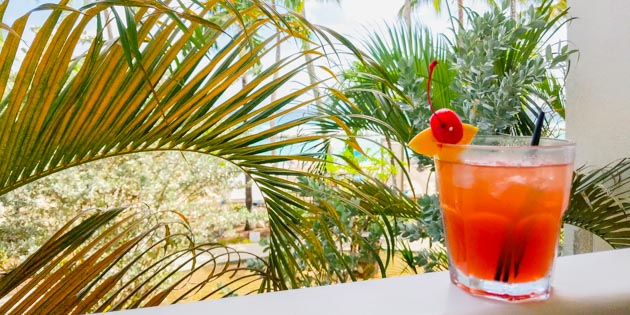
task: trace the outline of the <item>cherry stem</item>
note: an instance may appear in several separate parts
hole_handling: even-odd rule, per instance
[[[447,125],[437,116],[435,111],[433,105],[430,92],[431,88],[431,84],[434,70],[437,65],[438,65],[438,61],[437,60],[433,60],[430,64],[429,66],[429,70],[427,84],[427,97],[430,108],[432,112],[435,116],[436,118],[439,122],[442,127],[444,127]]]
[[[435,114],[435,112],[432,101],[430,92],[433,73],[436,66],[437,66],[438,62],[439,61],[435,60],[430,63],[427,84],[427,96],[428,102],[430,106],[431,111]]]

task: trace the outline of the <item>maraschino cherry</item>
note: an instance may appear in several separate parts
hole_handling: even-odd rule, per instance
[[[428,102],[433,113],[430,119],[430,127],[433,135],[436,140],[441,143],[456,144],[463,138],[463,126],[461,120],[454,111],[444,108],[435,111],[432,102],[430,91],[433,72],[438,63],[435,59],[429,66],[429,71],[427,83],[427,94]]]

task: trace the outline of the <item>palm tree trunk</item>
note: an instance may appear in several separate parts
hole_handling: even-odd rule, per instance
[[[311,54],[308,53],[304,54],[307,65],[307,71],[309,78],[311,84],[316,84],[317,80]],[[321,94],[318,87],[314,85],[313,90],[313,94],[317,104],[320,102],[319,99]],[[307,40],[303,40],[303,50],[306,51],[310,50],[310,42]],[[305,3],[301,8],[300,13],[306,20],[305,9]]]
[[[245,177],[245,204],[247,209],[251,212],[253,206],[252,189],[251,183],[251,179],[247,174]]]
[[[513,20],[516,19],[517,12],[516,8],[516,4],[517,6],[516,0],[512,0],[510,1],[511,17]]]
[[[281,59],[281,47],[280,43],[281,39],[280,32],[277,32],[275,36],[274,35],[277,45],[275,48],[275,61],[277,65]],[[276,101],[278,97],[277,98],[278,93],[276,89],[271,95],[270,99],[272,103]],[[272,78],[274,82],[279,79],[280,73],[275,71]],[[271,129],[275,127],[275,120],[270,120],[269,124]],[[272,0],[271,4],[274,9],[277,9],[276,0]],[[275,142],[276,138],[275,136],[270,137],[270,142]],[[277,151],[273,149],[270,155],[276,155]]]
[[[392,152],[395,152],[393,146],[393,144],[390,138],[387,136],[385,139],[387,146],[388,149]],[[390,184],[395,187],[399,187],[400,188],[398,185],[397,177],[394,175],[393,174],[390,178],[391,181]],[[397,168],[396,165],[395,158],[393,155],[396,153],[392,153],[394,154],[390,155],[390,165],[391,165]]]
[[[112,24],[114,23],[107,23],[105,28],[108,40],[112,40],[115,38],[112,29]],[[104,14],[105,21],[110,21],[110,11],[105,9]]]
[[[245,178],[245,206],[249,212],[252,212],[253,203],[252,192],[252,186],[251,179],[248,174],[244,174]],[[247,77],[245,73],[241,78],[241,84],[244,89],[247,85]],[[250,224],[249,220],[246,219],[244,230],[245,231],[250,231],[252,228]]]
[[[406,24],[406,25],[411,26],[411,0],[405,0],[403,11],[403,17]]]
[[[462,25],[463,27],[464,21],[464,11],[463,0],[457,0],[458,18],[460,25]]]

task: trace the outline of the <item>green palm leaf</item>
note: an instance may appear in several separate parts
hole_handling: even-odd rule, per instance
[[[63,6],[41,7],[51,13],[21,58],[19,47],[29,15],[17,19],[0,50],[3,62],[0,74],[0,195],[53,173],[95,160],[131,153],[166,150],[194,151],[213,155],[234,163],[250,176],[263,193],[272,230],[268,258],[259,291],[275,290],[327,282],[331,277],[352,271],[330,268],[321,238],[313,232],[312,225],[327,218],[336,225],[340,224],[329,205],[315,203],[299,196],[309,187],[297,180],[302,177],[338,185],[333,197],[369,217],[386,236],[387,257],[381,258],[379,249],[362,238],[361,231],[345,231],[361,245],[369,248],[383,275],[393,253],[395,233],[391,219],[399,212],[410,218],[418,208],[400,193],[356,169],[363,177],[361,183],[343,180],[321,171],[326,163],[352,164],[340,157],[331,163],[327,149],[331,139],[338,139],[360,151],[350,127],[354,120],[334,111],[314,113],[308,111],[301,117],[292,118],[287,115],[303,110],[314,101],[310,91],[324,81],[287,88],[308,65],[298,60],[308,54],[312,63],[326,57],[316,49],[301,51],[270,64],[261,61],[280,43],[303,37],[286,27],[302,20],[278,15],[266,5],[256,1],[246,8],[238,8],[221,1],[193,5],[183,13],[167,8],[158,1],[110,1],[95,2],[77,11],[68,11]],[[19,306],[21,310],[52,312],[121,309],[160,304],[174,287],[160,279],[175,279],[173,275],[140,285],[143,290],[138,296],[130,284],[116,287],[133,263],[114,270],[123,255],[154,231],[166,228],[167,224],[157,223],[108,255],[107,262],[96,262],[105,252],[86,252],[85,244],[92,244],[91,231],[96,239],[105,240],[120,226],[116,223],[104,232],[100,229],[110,223],[102,214],[78,225],[65,234],[59,233],[14,274],[33,275],[29,288],[42,288],[41,283],[53,284],[74,270],[71,265],[59,265],[66,256],[80,261],[81,256],[93,254],[94,269],[76,270],[85,273],[74,282],[62,285],[67,304],[52,299],[50,305]],[[7,276],[2,279],[6,294],[28,279],[23,277]],[[97,34],[86,48],[79,43],[80,36],[93,24],[97,25]],[[113,21],[103,21],[104,12],[114,6],[126,7]],[[176,250],[155,263],[171,266],[180,255]],[[106,40],[104,26],[115,24],[120,37]],[[60,236],[71,240],[71,251],[56,243]],[[304,168],[290,168],[282,163],[290,161],[303,164]],[[306,283],[301,281],[317,273],[320,280]],[[31,291],[21,291],[13,296],[18,299]],[[289,135],[278,141],[272,141],[277,135]],[[56,272],[52,279],[45,276],[50,271]],[[284,118],[269,128],[270,121]],[[277,98],[269,98],[275,92],[280,92]],[[175,272],[155,265],[161,271]],[[330,235],[329,240],[344,236]],[[296,128],[308,131],[293,133]],[[276,150],[286,153],[273,156]],[[245,275],[244,281],[255,280]],[[203,249],[191,245],[196,252]],[[343,256],[339,247],[336,255]]]
[[[424,129],[430,113],[426,95],[426,79],[428,75],[428,64],[435,59],[447,63],[436,69],[435,80],[432,89],[432,95],[436,108],[449,107],[450,100],[454,97],[448,86],[453,77],[448,65],[449,53],[447,42],[433,36],[429,30],[421,26],[409,27],[401,23],[391,26],[387,26],[382,33],[373,33],[364,43],[365,51],[354,47],[354,52],[362,62],[355,65],[352,70],[346,73],[347,79],[343,91],[353,103],[353,106],[346,106],[341,101],[336,110],[350,114],[363,114],[385,122],[394,129],[395,133],[382,128],[380,124],[374,124],[366,120],[355,128],[359,129],[369,129],[389,136],[401,142],[407,142],[420,130]]]
[[[630,189],[630,159],[624,159],[599,168],[591,168],[583,167],[575,171],[573,180],[571,198],[568,209],[564,218],[564,222],[587,230],[600,237],[614,248],[629,247],[630,243],[630,200],[628,193]]]
[[[117,208],[105,211],[90,211],[79,216],[67,224],[21,265],[0,279],[0,296],[10,296],[0,309],[3,314],[79,314],[158,305],[168,297],[175,301],[188,297],[201,286],[221,277],[228,279],[239,271],[245,275],[232,279],[223,290],[216,290],[198,299],[242,293],[247,295],[246,285],[254,280],[260,282],[263,278],[270,283],[276,283],[262,269],[244,267],[239,257],[244,254],[218,244],[194,245],[194,237],[186,221],[178,213],[168,212],[155,213],[142,208],[134,209]],[[190,277],[203,268],[208,272],[207,279],[194,286],[189,283]],[[266,262],[248,253],[248,259],[254,259],[264,266]],[[219,265],[219,261],[228,262]]]

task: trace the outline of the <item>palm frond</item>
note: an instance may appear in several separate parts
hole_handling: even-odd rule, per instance
[[[271,104],[266,97],[293,78],[303,68],[290,65],[298,56],[290,56],[255,75],[247,85],[238,91],[239,77],[252,72],[269,49],[270,37],[243,55],[251,35],[265,26],[272,18],[264,18],[229,36],[223,31],[210,31],[203,46],[188,50],[183,49],[200,25],[188,21],[187,30],[182,30],[178,22],[166,15],[144,8],[136,13],[134,26],[127,15],[126,28],[138,27],[137,34],[126,39],[137,38],[137,50],[127,57],[124,47],[134,46],[129,42],[106,42],[98,33],[87,53],[77,59],[72,56],[78,48],[78,38],[90,21],[107,8],[95,5],[82,14],[70,13],[57,23],[62,11],[55,8],[28,50],[11,88],[7,90],[8,74],[15,60],[17,36],[9,35],[1,53],[8,61],[3,64],[2,98],[2,146],[12,150],[2,150],[3,165],[0,170],[3,180],[0,189],[2,193],[56,171],[94,159],[146,150],[164,150],[175,149],[228,154],[230,146],[224,144],[228,141],[238,139],[237,146],[261,143],[272,134],[277,134],[307,120],[280,125],[266,133],[245,137],[244,132],[257,128],[290,111],[284,108],[307,92],[311,86],[298,88]],[[278,81],[270,81],[272,72],[284,72]],[[232,19],[221,27],[229,29],[236,19]],[[12,27],[18,33],[22,18]],[[231,89],[236,92],[227,98],[225,91]],[[306,107],[308,101],[297,103]],[[291,37],[285,33],[284,40]]]
[[[545,57],[549,70],[563,70],[568,71],[568,66],[562,66],[568,62],[568,57],[576,51],[569,51],[566,45],[560,48],[556,55],[552,55],[552,50],[549,40],[567,24],[573,19],[567,18],[568,12],[567,8],[558,12],[554,11],[552,1],[543,1],[536,9],[536,15],[531,15],[527,25],[514,44],[510,46],[501,62],[494,64],[499,67],[497,73],[508,73],[515,70],[521,65],[525,64],[535,56]],[[539,82],[535,82],[530,87],[526,87],[526,93],[523,93],[522,102],[522,109],[518,114],[518,122],[514,127],[515,133],[523,135],[529,135],[533,132],[534,120],[540,110],[550,111],[554,118],[564,119],[564,82],[560,83],[566,77],[566,73],[562,73],[562,78],[552,71],[547,71]],[[544,124],[549,127],[549,123]],[[545,53],[540,52],[544,49]]]
[[[406,142],[420,130],[424,128],[426,123],[416,112],[421,112],[427,115],[430,111],[426,101],[426,78],[428,74],[428,65],[432,60],[437,59],[447,64],[437,68],[432,93],[436,107],[448,107],[453,95],[449,88],[450,81],[453,77],[448,65],[449,53],[446,42],[433,36],[429,30],[421,26],[409,27],[401,23],[385,27],[383,33],[373,33],[363,42],[364,50],[349,43],[345,43],[357,57],[359,61],[351,70],[346,72],[343,90],[348,99],[339,101],[333,110],[348,115],[366,115],[386,123],[395,129],[394,133],[382,128],[382,124],[374,124],[369,121],[353,120],[355,130],[366,129],[381,133],[401,142]],[[410,122],[409,117],[415,117]]]
[[[587,230],[600,237],[614,248],[630,247],[630,159],[623,159],[611,163],[603,167],[596,168],[590,167],[583,167],[577,170],[574,174],[572,186],[571,198],[568,209],[564,217],[564,222]]]
[[[271,233],[268,262],[259,290],[273,290],[304,286],[300,280],[317,271],[323,278],[342,272],[337,269],[319,269],[328,264],[322,241],[309,227],[324,216],[334,218],[331,208],[300,197],[307,187],[296,179],[305,176],[317,181],[335,182],[342,188],[334,194],[342,204],[354,207],[373,220],[386,235],[388,256],[381,259],[379,247],[373,246],[371,252],[383,273],[392,254],[395,235],[390,216],[398,212],[410,214],[417,210],[414,204],[397,198],[400,192],[364,174],[364,182],[354,184],[323,172],[321,166],[330,163],[327,145],[333,138],[361,151],[351,127],[354,122],[338,112],[312,112],[305,109],[315,101],[311,92],[328,78],[309,84],[292,84],[309,64],[296,61],[308,54],[312,63],[326,57],[319,48],[300,51],[270,64],[261,61],[281,43],[304,37],[286,27],[302,20],[279,15],[257,0],[249,8],[238,8],[213,1],[201,7],[192,6],[183,13],[165,7],[157,1],[97,1],[75,12],[56,7],[46,8],[51,14],[27,48],[24,58],[16,58],[29,15],[17,19],[1,49],[0,90],[0,195],[57,171],[117,155],[160,150],[194,151],[213,155],[235,164],[246,173],[262,191],[269,214]],[[103,284],[74,282],[62,291],[92,300],[107,297],[112,310],[158,304],[166,298],[156,285],[140,296],[112,288],[115,277]],[[79,37],[95,22],[99,31],[86,48],[80,45]],[[127,8],[112,21],[103,21],[104,12],[115,6]],[[107,39],[103,35],[105,25],[116,25],[119,38]],[[32,287],[56,281],[42,274],[32,281]],[[85,281],[97,276],[101,269],[86,269]],[[36,306],[38,311],[67,306],[50,302],[50,306]],[[72,297],[82,311],[93,307]],[[56,265],[34,266],[52,271]],[[290,168],[284,162],[304,165]],[[14,80],[10,80],[13,69],[18,69]],[[368,247],[359,234],[353,236]],[[280,95],[272,100],[269,96],[277,91]],[[273,141],[278,135],[285,135],[281,140]],[[117,255],[123,255],[126,249],[122,247]],[[329,37],[322,36],[324,42],[331,42]],[[332,163],[347,163],[342,158]],[[70,265],[61,265],[68,273]],[[112,265],[119,258],[111,257]],[[110,308],[98,306],[98,311]],[[286,153],[274,155],[275,150]]]
[[[203,287],[208,287],[211,293],[195,299],[252,293],[243,286],[254,279],[259,283],[264,279],[269,283],[275,283],[274,279],[267,277],[262,268],[250,268],[243,265],[243,255],[263,266],[265,262],[261,258],[216,244],[195,245],[193,234],[184,218],[173,212],[155,212],[142,208],[117,208],[104,211],[94,210],[81,214],[64,226],[36,252],[17,268],[0,279],[0,297],[8,297],[7,302],[0,306],[2,314],[47,314],[51,313],[80,314],[159,305],[167,298],[177,301],[199,291]],[[232,282],[222,290],[214,289],[209,284],[216,285],[216,279],[222,278],[229,279],[238,272],[246,275],[232,278]],[[202,270],[208,275],[197,284],[190,281],[193,275]]]

